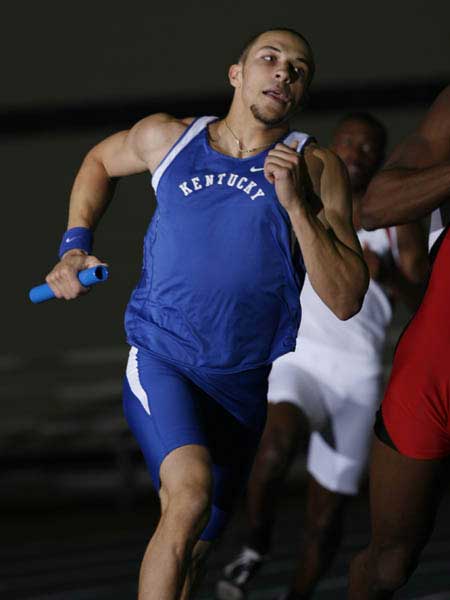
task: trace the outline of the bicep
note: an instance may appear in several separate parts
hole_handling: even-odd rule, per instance
[[[135,135],[133,130],[117,132],[101,142],[91,150],[88,156],[92,158],[101,164],[110,178],[119,177],[143,172],[148,169],[147,165],[136,150],[135,144],[133,139]]]
[[[143,172],[147,170],[151,171],[153,166],[158,163],[177,138],[187,128],[184,123],[164,113],[158,113],[142,119],[129,130],[119,132],[106,139],[95,147],[92,152],[103,165],[109,177],[119,177]]]
[[[417,129],[417,130],[396,146],[390,157],[386,163],[383,170],[402,168],[406,170],[415,170],[429,167],[448,159],[450,151],[450,85],[438,96]]]

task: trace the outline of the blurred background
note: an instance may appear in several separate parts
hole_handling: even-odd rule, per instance
[[[219,2],[93,2],[64,3],[45,0],[39,3],[11,4],[4,10],[1,40],[2,92],[0,99],[0,142],[4,215],[1,252],[7,263],[2,296],[0,463],[2,529],[5,543],[0,564],[0,598],[113,598],[112,587],[120,598],[133,598],[139,556],[158,513],[155,498],[135,445],[128,432],[121,411],[121,381],[127,354],[123,328],[123,310],[140,271],[142,238],[155,206],[148,173],[121,181],[115,198],[96,234],[95,254],[110,264],[111,280],[75,303],[50,302],[34,307],[27,299],[28,288],[41,282],[55,261],[59,242],[66,225],[68,196],[75,173],[89,148],[108,134],[130,126],[141,117],[160,110],[182,116],[225,113],[231,96],[226,73],[243,43],[254,33],[272,26],[289,26],[304,33],[314,49],[318,69],[308,107],[296,118],[295,127],[312,134],[326,145],[338,118],[349,111],[368,110],[387,125],[390,148],[415,127],[434,98],[448,81],[450,61],[450,5],[447,1],[309,2],[255,0]],[[409,314],[397,310],[386,351],[386,375],[395,341]],[[301,457],[290,484],[300,496],[303,470]],[[361,516],[361,531],[366,532],[365,517]]]

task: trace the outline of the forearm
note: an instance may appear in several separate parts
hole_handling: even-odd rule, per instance
[[[102,162],[91,152],[86,156],[80,169],[77,175],[71,192],[69,209],[68,228],[77,227],[85,227],[94,229],[110,201],[114,193],[116,179],[110,178]]]
[[[431,212],[450,196],[450,164],[448,161],[439,165],[422,169],[386,168],[374,177],[363,199],[361,219],[364,228],[370,230],[388,226],[412,222],[424,217]]]
[[[322,222],[306,207],[300,204],[289,213],[293,228],[299,242],[309,279],[316,292],[325,304],[341,319],[348,319],[359,311],[369,282],[368,270],[362,257],[359,253],[360,248],[351,248],[336,237],[333,231],[326,229]]]
[[[390,270],[387,279],[383,282],[387,291],[392,298],[401,302],[412,311],[416,311],[420,304],[426,289],[426,280],[418,281],[414,282],[409,279],[404,274],[397,266],[393,265]]]

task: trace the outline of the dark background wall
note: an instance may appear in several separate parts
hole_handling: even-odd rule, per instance
[[[115,2],[102,0],[74,3],[44,2],[8,5],[2,33],[3,57],[1,107],[34,107],[42,104],[57,105],[113,100],[156,99],[199,97],[227,92],[226,69],[245,39],[255,31],[275,25],[287,25],[303,31],[314,47],[318,66],[316,86],[342,86],[367,83],[408,82],[415,79],[428,80],[448,74],[449,38],[449,4],[444,0],[410,0],[367,2],[352,0],[344,2],[314,2],[253,0],[220,2],[194,0],[183,2]]]
[[[116,198],[97,231],[96,254],[111,264],[111,280],[76,303],[53,302],[32,307],[25,296],[29,287],[40,282],[54,262],[59,241],[65,226],[70,185],[87,149],[111,132],[126,127],[150,111],[165,109],[178,114],[224,113],[230,97],[226,71],[244,40],[257,30],[276,25],[295,27],[306,34],[316,51],[317,73],[309,108],[299,115],[294,126],[314,134],[323,143],[327,143],[337,118],[347,110],[368,109],[385,122],[390,132],[391,146],[416,125],[429,103],[446,82],[450,60],[450,4],[444,1],[314,2],[283,1],[209,2],[110,2],[100,1],[71,3],[49,2],[8,5],[1,38],[2,92],[0,99],[0,140],[3,210],[2,253],[5,263],[0,373],[14,368],[18,380],[2,388],[2,398],[18,397],[21,404],[40,410],[22,386],[26,385],[28,361],[48,356],[48,362],[70,349],[125,347],[121,315],[139,271],[141,241],[154,206],[148,174],[121,181]]]

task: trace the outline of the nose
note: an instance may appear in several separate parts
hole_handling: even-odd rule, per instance
[[[292,81],[292,76],[290,70],[287,66],[283,66],[278,68],[276,74],[275,72],[275,77],[278,81],[287,83],[291,83]]]
[[[352,145],[348,147],[347,147],[346,151],[348,159],[352,162],[360,162],[364,159],[365,155],[363,150],[361,146],[359,145]]]

